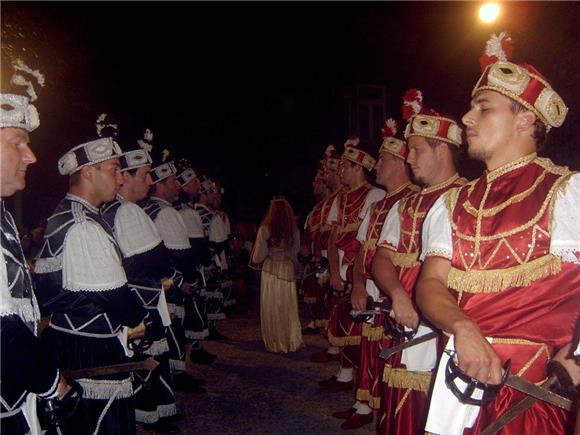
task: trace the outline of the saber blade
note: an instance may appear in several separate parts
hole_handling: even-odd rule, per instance
[[[112,365],[88,368],[63,370],[62,372],[63,376],[75,379],[87,377],[106,375],[130,372],[140,370],[153,370],[160,364],[153,358],[147,358],[146,360],[135,362],[131,362]]]
[[[438,336],[437,332],[433,331],[426,334],[422,336],[405,342],[399,345],[384,349],[380,352],[379,357],[385,360],[389,359],[393,355],[407,348],[423,343],[432,339]]]

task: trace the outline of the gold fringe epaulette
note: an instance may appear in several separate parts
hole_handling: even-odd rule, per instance
[[[328,335],[328,340],[332,346],[342,347],[345,346],[351,346],[360,345],[361,340],[361,336],[354,336],[336,337],[329,332]]]
[[[392,261],[394,266],[403,267],[408,268],[413,267],[419,264],[418,259],[419,256],[417,252],[413,253],[405,253],[395,252],[392,257]]]
[[[356,394],[356,400],[365,402],[369,402],[370,398],[371,400],[371,395],[369,390],[365,389],[357,389]]]
[[[390,372],[388,379],[383,378],[383,381],[386,382],[389,387],[396,388],[413,389],[411,390],[428,392],[431,382],[432,374],[429,372],[415,372],[400,368],[392,368]]]
[[[475,293],[488,293],[499,292],[511,287],[522,287],[530,285],[533,282],[561,272],[561,258],[549,254],[523,264],[506,269],[474,270],[464,271],[451,267],[448,277],[448,287],[456,290],[460,292]]]
[[[362,326],[362,335],[370,341],[373,342],[379,341],[383,338],[384,334],[384,326],[374,326],[374,327],[370,324],[365,322]]]

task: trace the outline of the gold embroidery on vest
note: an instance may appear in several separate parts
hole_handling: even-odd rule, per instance
[[[496,179],[512,171],[522,167],[533,161],[537,157],[537,153],[532,153],[527,155],[486,173],[486,178],[489,183]]]

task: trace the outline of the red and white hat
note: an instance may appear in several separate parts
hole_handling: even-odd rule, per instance
[[[391,154],[404,160],[407,158],[408,150],[407,143],[404,141],[395,137],[398,130],[398,125],[394,119],[390,118],[385,121],[384,127],[381,130],[381,134],[383,138],[383,141],[379,149],[379,153],[382,152],[387,152]]]
[[[324,168],[328,170],[337,171],[339,167],[340,161],[340,155],[334,146],[335,145],[328,145],[325,151],[324,156],[322,161]]]
[[[458,124],[452,119],[441,115],[433,109],[424,108],[422,104],[423,98],[421,90],[411,89],[406,91],[403,97],[404,101],[402,109],[402,115],[403,119],[408,121],[405,131],[404,136],[407,140],[412,136],[419,136],[442,141],[460,147],[462,143],[462,131]]]
[[[369,154],[361,149],[357,148],[360,142],[358,135],[353,135],[345,142],[344,146],[345,150],[342,155],[342,157],[350,161],[363,167],[369,171],[372,171],[377,161]]]
[[[503,32],[498,35],[493,34],[486,44],[485,52],[480,58],[482,74],[472,92],[472,96],[483,90],[492,90],[500,93],[516,101],[534,113],[545,125],[548,131],[552,127],[558,127],[562,125],[565,119],[568,109],[562,99],[552,88],[546,79],[533,66],[526,64],[517,64],[510,62],[513,51],[513,41],[508,33]]]

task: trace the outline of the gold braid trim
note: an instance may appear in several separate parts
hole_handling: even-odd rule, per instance
[[[317,298],[315,297],[306,297],[306,295],[303,299],[305,304],[313,304],[317,302]]]
[[[395,409],[394,416],[396,417],[399,412],[402,408],[407,400],[411,392],[411,390],[409,389],[407,389],[404,394],[400,401]]]
[[[432,372],[417,372],[411,371],[401,368],[392,368],[387,383],[388,386],[394,388],[403,388],[418,391],[428,392],[431,382],[432,376]]]
[[[350,232],[357,231],[361,223],[361,221],[357,221],[359,222],[354,222],[346,225],[339,228],[338,233],[339,234]]]
[[[329,330],[328,335],[328,340],[331,345],[339,347],[350,346],[360,345],[361,337],[357,336],[335,337]]]
[[[452,267],[449,272],[448,281],[448,287],[456,290],[460,292],[475,293],[490,293],[499,292],[511,287],[524,287],[529,285],[533,282],[561,272],[561,258],[549,254],[523,264],[504,269],[476,270],[471,270],[465,271]]]
[[[392,262],[394,266],[410,268],[419,264],[418,259],[419,256],[417,252],[411,253],[405,253],[395,252],[392,257]]]
[[[373,326],[365,322],[362,327],[362,335],[370,341],[373,342],[379,341],[383,338],[384,334],[384,326],[379,326],[373,327]]]

